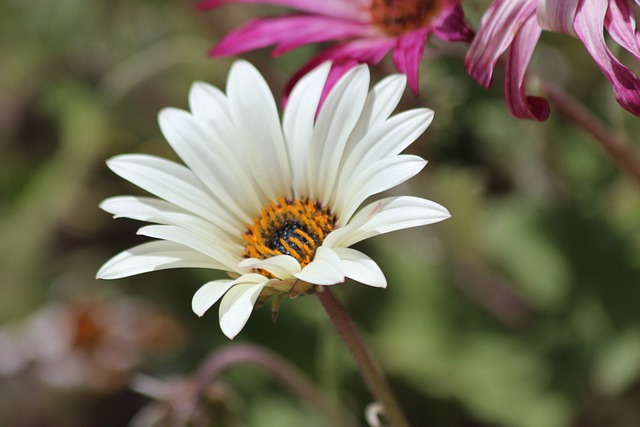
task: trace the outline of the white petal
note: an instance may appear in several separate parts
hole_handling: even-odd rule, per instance
[[[176,226],[166,225],[152,225],[143,227],[138,230],[138,234],[158,239],[166,240],[178,243],[191,248],[197,251],[207,255],[222,264],[227,271],[237,271],[236,266],[241,259],[242,247],[221,239],[213,233],[207,235],[197,234],[185,229]]]
[[[177,243],[166,241],[153,241],[126,250],[113,257],[102,266],[96,275],[98,279],[116,279],[159,270],[175,268],[197,268],[226,269],[223,264],[201,253]]]
[[[362,228],[374,230],[382,234],[397,230],[430,224],[444,220],[451,216],[448,210],[444,207],[432,201],[426,199],[408,196],[400,196],[402,197],[389,198],[377,201],[383,205],[382,209],[369,219]]]
[[[364,284],[375,287],[385,288],[387,284],[386,278],[376,262],[366,255],[359,251],[348,248],[334,248],[334,250],[341,260],[343,268],[345,272],[345,276]]]
[[[192,299],[192,309],[194,313],[201,317],[214,304],[236,283],[231,280],[217,280],[206,283],[197,290]]]
[[[237,284],[227,291],[221,302],[219,312],[219,320],[221,329],[226,336],[232,339],[240,332],[248,320],[253,310],[256,301],[260,293],[269,280],[266,277],[255,274],[248,274],[236,280]],[[258,275],[261,279],[253,278]]]
[[[163,134],[174,150],[208,189],[230,218],[238,218],[241,224],[246,223],[259,208],[262,204],[255,191],[252,182],[230,148],[232,141],[223,141],[212,128],[185,111],[173,108],[165,108],[158,115],[159,124]]]
[[[227,92],[231,117],[239,137],[239,143],[243,145],[250,167],[250,171],[253,175],[256,183],[264,192],[267,198],[272,200],[279,196],[288,196],[291,191],[291,185],[289,164],[276,104],[266,82],[255,67],[247,62],[239,60],[234,63],[230,71],[227,84]]]
[[[451,217],[449,211],[441,205],[426,199],[408,196],[402,196],[383,199],[369,204],[354,216],[352,220],[346,227],[340,228],[329,234],[323,243],[335,248],[346,247],[373,236],[403,229],[435,223]]]
[[[212,121],[226,120],[230,122],[231,120],[228,109],[228,103],[225,94],[219,89],[205,82],[196,81],[192,85],[189,94],[189,106],[191,111],[194,116],[201,120]]]
[[[239,263],[239,268],[254,269],[262,269],[267,271],[275,276],[279,279],[284,280],[290,278],[295,274],[300,272],[301,268],[299,262],[291,256],[287,255],[278,255],[262,260],[254,258],[246,259]]]
[[[293,187],[296,192],[295,197],[309,196],[310,192],[307,174],[307,163],[316,114],[319,102],[331,65],[330,63],[324,63],[307,74],[293,87],[283,114],[283,131],[288,151],[292,176]]]
[[[359,118],[366,99],[369,82],[369,71],[365,64],[350,70],[341,78],[328,95],[319,113],[312,139],[312,144],[307,165],[311,187],[310,197],[326,203],[330,201],[329,197],[333,194],[336,180],[347,140]]]
[[[406,76],[402,74],[395,74],[385,78],[375,85],[368,95],[361,115],[350,137],[347,149],[347,153],[352,149],[351,145],[363,138],[369,131],[374,129],[386,121],[398,104],[404,91],[406,84]]]
[[[200,182],[188,168],[171,161],[153,156],[145,155],[119,155],[107,161],[108,166],[118,175],[147,191],[161,198],[196,214],[215,224],[232,229],[238,228],[238,219],[229,219],[229,214],[222,209],[209,195]]]
[[[335,229],[327,235],[322,245],[325,247],[335,248],[342,247],[349,247],[344,242],[360,229],[370,218],[382,209],[382,203],[375,202],[363,207],[346,225]]]
[[[306,282],[317,285],[332,285],[344,282],[345,276],[340,258],[331,248],[320,246],[317,250],[313,261],[303,268],[301,272],[294,274],[295,277]]]
[[[241,165],[241,170],[249,170],[249,165],[243,144],[238,142],[239,138],[231,118],[228,100],[222,91],[215,87],[206,83],[200,82],[195,82],[192,86],[189,95],[189,102],[192,113],[196,118],[206,124],[212,133],[217,135],[216,141],[222,141],[222,145],[232,152],[237,160]]]
[[[402,155],[383,159],[367,167],[363,172],[356,176],[348,183],[344,189],[340,189],[340,194],[336,195],[335,208],[338,218],[338,226],[344,225],[348,221],[359,206],[369,197],[376,194],[394,187],[404,182],[417,174],[426,166],[427,162],[423,159],[417,156],[411,155]]]
[[[143,221],[164,224],[172,223],[165,217],[169,214],[178,214],[188,215],[203,221],[204,220],[173,204],[157,198],[133,196],[117,196],[104,199],[98,207],[111,214],[116,218],[128,218]]]
[[[413,109],[396,115],[370,131],[357,144],[346,159],[342,168],[340,180],[342,186],[348,183],[368,166],[377,161],[389,157],[396,156],[417,139],[427,128],[433,119],[433,111],[426,109]]]

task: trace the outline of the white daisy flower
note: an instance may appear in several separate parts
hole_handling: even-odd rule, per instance
[[[260,73],[246,61],[235,61],[229,73],[226,94],[214,87],[197,81],[189,93],[190,112],[168,107],[158,114],[161,132],[187,166],[150,155],[130,154],[114,157],[106,163],[118,175],[158,197],[125,196],[109,198],[100,207],[115,216],[155,223],[141,228],[138,233],[156,239],[124,251],[107,262],[98,272],[97,278],[114,279],[162,269],[192,267],[225,270],[231,279],[207,282],[193,295],[192,310],[201,317],[220,298],[219,320],[222,331],[231,339],[243,329],[255,305],[275,294],[275,306],[283,295],[294,296],[314,292],[317,286],[334,285],[348,278],[375,287],[386,287],[386,279],[376,262],[350,245],[379,234],[441,221],[451,216],[445,208],[427,199],[405,196],[384,198],[358,209],[367,198],[400,184],[420,172],[427,162],[418,156],[399,154],[426,130],[434,115],[430,109],[415,109],[391,116],[405,88],[406,80],[401,74],[385,78],[369,92],[369,71],[365,65],[352,69],[339,80],[315,117],[331,64],[324,64],[300,80],[291,92],[281,123],[274,98]]]

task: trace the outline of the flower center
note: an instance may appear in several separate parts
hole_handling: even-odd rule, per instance
[[[426,27],[430,22],[438,13],[442,6],[443,0],[372,0],[371,10],[372,20],[373,24],[388,35],[393,36],[398,36],[420,28]]]
[[[264,259],[279,255],[289,255],[295,258],[303,267],[311,262],[318,247],[322,245],[325,238],[335,227],[336,217],[328,208],[323,208],[321,204],[312,202],[308,199],[300,200],[286,200],[280,197],[277,202],[273,201],[261,209],[260,214],[253,219],[253,223],[247,225],[248,230],[241,236],[246,243],[243,257],[248,258]]]

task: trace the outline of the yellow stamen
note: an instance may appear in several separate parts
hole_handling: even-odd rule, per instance
[[[260,213],[254,218],[252,223],[247,224],[247,231],[241,236],[245,242],[244,258],[266,259],[278,255],[289,255],[295,258],[303,267],[311,262],[318,247],[322,245],[325,237],[334,229],[337,217],[328,209],[307,199],[297,200],[299,199],[288,200],[279,197],[276,201],[272,201],[261,209]],[[266,271],[258,270],[259,273],[269,275]]]

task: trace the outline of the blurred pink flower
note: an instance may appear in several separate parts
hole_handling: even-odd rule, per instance
[[[407,76],[409,86],[414,93],[418,94],[418,72],[427,36],[432,33],[446,41],[471,41],[474,33],[465,22],[460,0],[203,0],[198,9],[211,9],[229,3],[262,3],[286,6],[299,10],[304,14],[288,15],[283,17],[255,19],[225,37],[211,52],[211,56],[222,56],[233,55],[276,44],[272,55],[276,56],[304,45],[335,40],[336,44],[320,52],[301,68],[289,82],[288,89],[303,75],[328,59],[334,64],[326,85],[326,91],[347,71],[359,63],[378,64],[389,50],[393,50],[393,61],[397,69]]]
[[[630,0],[494,0],[482,19],[477,35],[471,46],[465,61],[468,73],[485,88],[491,84],[493,70],[500,55],[508,48],[505,76],[505,96],[509,112],[516,117],[545,121],[549,114],[549,105],[543,98],[526,95],[525,88],[526,71],[541,32],[545,30],[571,35],[579,38],[604,75],[612,84],[616,100],[625,109],[636,115],[640,115],[640,80],[636,74],[617,60],[606,44],[604,30],[617,43],[640,60],[640,38],[636,27],[633,6]],[[635,0],[636,5],[640,5],[640,0]]]
[[[29,376],[44,384],[56,387],[84,388],[96,391],[108,392],[126,384],[133,370],[151,355],[156,355],[179,348],[183,340],[183,331],[176,321],[151,304],[131,297],[114,297],[110,298],[64,300],[48,304],[20,323],[0,328],[0,382],[11,377]]]

